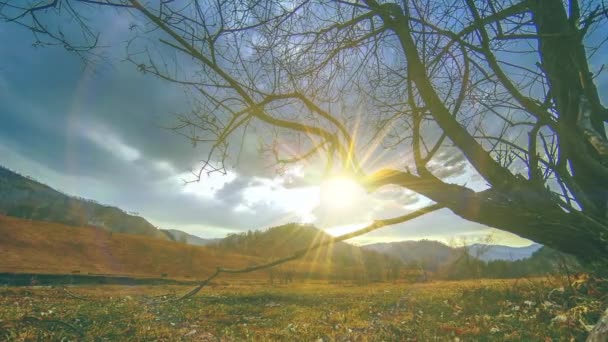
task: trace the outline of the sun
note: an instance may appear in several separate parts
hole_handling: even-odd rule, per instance
[[[358,183],[351,179],[346,177],[335,177],[325,180],[321,185],[321,189],[320,193],[321,197],[321,203],[335,209],[344,209],[352,206],[365,195],[365,191]]]

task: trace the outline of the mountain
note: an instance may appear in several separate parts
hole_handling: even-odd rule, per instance
[[[75,226],[88,226],[100,228],[112,232],[126,233],[147,236],[165,240],[170,239],[167,235],[140,216],[132,215],[118,208],[100,204],[94,201],[67,195],[34,180],[20,175],[8,169],[0,167],[0,215],[5,215],[27,219],[54,222]]]
[[[434,277],[440,279],[502,278],[512,278],[544,275],[560,271],[564,264],[571,270],[576,269],[578,265],[574,257],[560,253],[545,246],[534,244],[524,247],[514,247],[498,245],[476,244],[464,247],[451,247],[436,241],[421,240],[423,241],[407,241],[366,245],[362,248],[387,254],[399,259],[406,264],[406,267],[413,268],[417,267],[425,271],[431,271]]]
[[[363,248],[395,256],[405,262],[435,261],[440,263],[447,260],[454,254],[462,254],[462,247],[451,247],[437,241],[424,240],[418,241],[405,241],[385,243],[379,243],[362,246]],[[543,246],[539,244],[534,244],[523,247],[514,247],[501,245],[479,244],[473,244],[465,247],[470,255],[483,261],[505,260],[510,261],[520,260],[529,258]]]
[[[170,240],[197,246],[203,246],[212,244],[216,243],[221,239],[207,239],[201,238],[197,236],[189,234],[179,230],[171,229],[161,229],[169,238]]]
[[[537,251],[541,249],[542,245],[538,244],[534,244],[523,247],[514,247],[499,245],[473,244],[468,247],[470,252],[470,254],[483,261],[490,261],[501,260],[512,261],[521,260],[529,258]]]
[[[397,258],[407,265],[414,267],[422,267],[427,270],[437,270],[440,266],[450,262],[454,258],[461,254],[458,250],[450,247],[438,241],[423,240],[419,241],[405,241],[385,243],[378,243],[362,246],[363,249],[382,253]]]
[[[304,225],[293,223],[283,225],[262,230],[250,231],[238,234],[231,234],[215,243],[216,247],[224,250],[237,251],[241,254],[274,258],[288,256],[299,250],[306,248],[315,243],[322,243],[326,242],[332,238],[329,234],[311,225]],[[364,251],[359,247],[343,242],[337,242],[333,246],[320,248],[319,250],[311,253],[317,258],[340,260],[347,264],[361,258],[364,255],[378,254],[376,253]]]
[[[461,257],[465,251],[471,256],[484,262],[501,260],[504,261],[512,261],[521,260],[529,258],[543,246],[536,243],[525,247],[513,247],[500,245],[474,244],[466,247],[466,251],[463,247],[454,248],[437,241],[421,240],[419,241],[405,241],[385,243],[379,243],[362,246],[365,249],[386,254],[397,258],[409,266],[413,266],[418,265],[428,270],[433,271]]]
[[[368,250],[343,242],[339,242],[312,251],[300,260],[310,265],[307,277],[335,280],[374,281],[384,280],[398,277],[404,266],[397,258],[373,251]],[[263,231],[250,231],[239,234],[232,234],[212,245],[219,250],[264,258],[266,260],[272,260],[293,255],[296,251],[303,250],[316,243],[322,243],[330,241],[332,237],[323,231],[311,225],[304,225],[291,223],[284,225],[270,228]],[[291,264],[285,265],[287,272]]]

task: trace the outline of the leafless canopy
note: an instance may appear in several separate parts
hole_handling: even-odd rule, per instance
[[[133,15],[133,36],[128,46],[128,58],[141,71],[187,87],[195,100],[192,111],[179,116],[175,129],[196,144],[207,144],[208,152],[201,172],[225,172],[225,162],[236,159],[247,131],[260,135],[260,149],[279,166],[323,160],[329,171],[349,172],[372,191],[392,184],[415,191],[464,218],[509,231],[589,260],[608,258],[608,145],[604,124],[608,119],[608,110],[602,105],[596,84],[604,67],[589,62],[602,53],[607,31],[608,8],[603,1],[553,0],[496,1],[456,0],[405,0],[398,2],[379,2],[375,0],[233,1],[212,0],[166,1],[110,0],[25,1],[19,6],[6,2],[0,9],[5,19],[30,27],[43,43],[59,43],[83,54],[96,44],[97,30],[87,19],[106,8]],[[449,182],[451,164],[459,158],[485,181],[488,189],[481,191]],[[68,38],[58,28],[43,21],[55,14],[81,26],[81,36]]]

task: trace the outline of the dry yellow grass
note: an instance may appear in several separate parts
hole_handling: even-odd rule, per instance
[[[233,254],[223,253],[211,248],[187,245],[175,242],[127,234],[113,233],[89,227],[73,227],[55,223],[27,220],[4,216],[0,216],[0,272],[31,273],[51,274],[56,273],[67,274],[71,273],[90,274],[123,275],[139,277],[160,277],[165,273],[169,278],[180,279],[202,278],[213,272],[217,266],[232,267],[243,267],[257,261],[256,258]],[[249,277],[266,276],[261,273],[249,275]]]
[[[69,288],[79,297],[75,298],[59,288],[41,287],[0,288],[0,340],[21,341],[89,340],[112,341],[383,341],[581,341],[586,335],[585,325],[595,321],[603,306],[588,301],[571,308],[564,306],[567,296],[553,295],[550,302],[546,297],[563,283],[559,279],[546,279],[528,280],[483,280],[452,282],[436,282],[428,284],[380,283],[364,286],[348,284],[333,285],[320,282],[272,286],[241,281],[229,281],[222,284],[214,283],[196,296],[180,302],[153,303],[142,299],[146,296],[189,291],[189,286],[86,286]]]

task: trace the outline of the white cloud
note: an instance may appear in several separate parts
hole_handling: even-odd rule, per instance
[[[156,170],[167,173],[172,174],[176,174],[178,173],[176,169],[169,161],[163,160],[159,160],[152,162],[152,163]]]
[[[282,183],[282,179],[278,178],[272,180],[261,178],[256,178],[255,184],[244,189],[242,195],[243,205],[244,205],[254,210],[261,205],[273,208],[279,212],[293,213],[301,222],[310,222],[313,209],[319,204],[319,186],[314,186],[291,188],[285,188]]]
[[[233,208],[233,211],[236,213],[240,213],[244,212],[246,213],[250,213],[254,214],[255,212],[254,210],[244,204],[238,204],[237,206]]]
[[[115,156],[125,161],[132,162],[141,158],[141,153],[135,148],[123,142],[121,138],[116,135],[108,129],[103,128],[99,126],[94,126],[90,127],[81,127],[82,135],[91,142]]]

